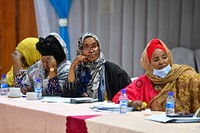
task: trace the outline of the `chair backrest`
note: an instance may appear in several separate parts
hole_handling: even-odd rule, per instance
[[[199,49],[195,51],[195,55],[196,67],[197,72],[200,73],[200,49]]]
[[[133,83],[133,80],[137,79],[139,77],[132,77],[131,80]]]
[[[177,64],[186,64],[194,68],[195,68],[195,62],[194,51],[191,50],[186,48],[180,47],[177,47],[173,48],[170,50],[172,54],[174,63]]]

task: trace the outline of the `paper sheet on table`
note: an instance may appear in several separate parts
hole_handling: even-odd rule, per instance
[[[52,103],[56,102],[65,103],[89,103],[99,101],[96,99],[94,99],[87,97],[71,98],[62,97],[56,96],[44,96],[42,100],[40,101],[45,102]]]
[[[59,102],[57,103],[70,103],[71,98],[65,98],[57,96],[44,96],[42,100],[40,101],[44,102],[53,103]]]
[[[196,117],[168,117],[164,114],[162,115],[153,115],[146,118],[148,120],[150,120],[163,123],[191,123],[200,122],[200,118]]]
[[[72,98],[70,99],[70,103],[88,103],[97,102],[98,100],[99,99],[95,99],[88,97],[82,97],[78,98]]]
[[[119,107],[120,109],[119,104],[111,103],[101,103],[97,105],[96,105],[93,107],[91,108],[95,111],[102,112],[117,112],[118,114],[119,110]],[[127,108],[128,112],[133,110],[133,108],[131,107],[129,107]]]

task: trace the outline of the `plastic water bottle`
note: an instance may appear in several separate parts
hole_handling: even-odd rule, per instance
[[[6,74],[2,74],[1,81],[1,91],[0,89],[1,95],[7,95],[8,91],[8,84],[6,78]]]
[[[166,111],[165,109],[166,115],[170,114],[174,114],[175,112],[174,108],[175,106],[175,102],[174,93],[172,92],[168,92],[168,96],[166,100]]]
[[[36,94],[37,92],[37,97],[38,99],[42,99],[42,89],[41,82],[39,78],[36,79],[35,90]]]
[[[120,105],[119,109],[119,113],[122,114],[126,114],[128,110],[128,106],[127,108],[128,102],[128,98],[126,94],[126,90],[124,89],[122,89],[121,94],[119,98],[119,107]]]

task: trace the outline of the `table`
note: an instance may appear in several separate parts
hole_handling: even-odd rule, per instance
[[[38,101],[33,101],[27,100],[24,98],[7,98],[7,96],[0,96],[0,133],[65,133],[66,131],[66,117],[68,116],[79,115],[96,115],[103,114],[99,112],[95,112],[89,108],[92,104],[79,104],[55,103],[50,103]]]
[[[111,114],[105,114],[99,117],[96,117],[89,119],[86,120],[86,124],[89,132],[94,133],[139,133],[137,132],[144,133],[191,133],[200,133],[200,123],[160,123],[144,119],[149,116],[145,116],[140,112],[131,112],[125,115]],[[163,112],[152,112],[155,114],[163,114]]]
[[[85,120],[86,126],[89,133],[125,133],[144,132],[161,133],[159,132],[166,133],[164,132],[171,133],[175,132],[186,133],[200,133],[200,123],[187,123],[175,124],[169,123],[165,124],[151,121],[145,119],[146,117],[140,112],[130,112],[126,115],[122,115],[115,113],[95,112],[89,108],[99,103],[76,104],[58,103],[50,103],[38,101],[29,101],[24,98],[9,98],[0,96],[0,133],[62,133],[66,132],[67,117],[72,116],[98,115],[97,116]],[[161,114],[164,112],[154,112],[153,113]]]

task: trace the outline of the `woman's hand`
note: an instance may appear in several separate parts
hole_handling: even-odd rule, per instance
[[[23,67],[22,64],[22,60],[21,62],[22,57],[21,53],[17,50],[16,50],[12,53],[11,57],[12,55],[13,63],[13,75],[15,76],[18,70],[22,68]]]
[[[132,101],[131,106],[134,107],[134,110],[139,110],[137,111],[144,110],[145,110],[147,105],[146,103],[139,100],[133,102]]]
[[[23,87],[21,90],[21,91],[25,96],[26,93],[31,91],[31,88],[29,87]]]
[[[22,56],[20,52],[17,50],[15,50],[12,54],[12,56],[13,60],[17,60],[21,61]]]
[[[82,62],[87,62],[87,57],[83,55],[78,55],[74,60],[72,63],[73,66],[75,67]]]
[[[53,69],[57,70],[57,63],[56,59],[52,56],[49,56],[48,59],[49,68],[55,68]]]
[[[68,75],[68,81],[70,82],[74,82],[75,78],[75,69],[78,64],[82,62],[87,62],[87,57],[82,55],[78,55],[74,60],[71,65],[70,68]]]

